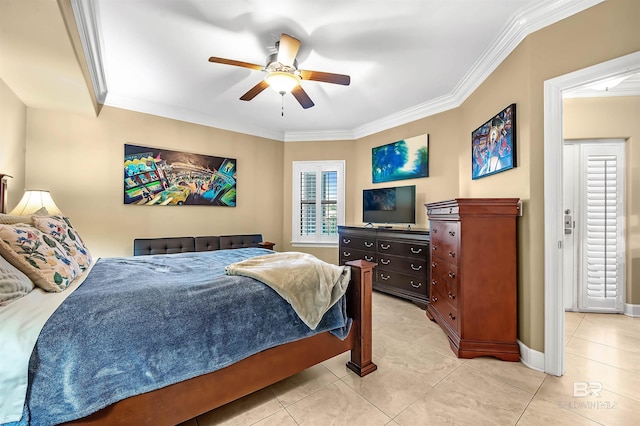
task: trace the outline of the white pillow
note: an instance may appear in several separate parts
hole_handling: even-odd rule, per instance
[[[0,306],[6,305],[29,293],[34,287],[33,282],[22,272],[15,267],[2,257],[0,257]]]
[[[12,224],[23,223],[32,224],[34,215],[35,216],[48,215],[48,211],[47,211],[46,207],[41,207],[40,209],[33,213],[29,215],[21,216],[5,214],[0,213],[0,224]]]

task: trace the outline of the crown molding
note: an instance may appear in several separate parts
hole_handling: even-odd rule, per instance
[[[223,129],[286,142],[308,141],[352,140],[364,137],[455,108],[461,105],[522,41],[528,35],[545,27],[596,5],[607,0],[543,0],[533,6],[523,9],[505,24],[505,28],[494,42],[480,57],[452,91],[448,94],[358,126],[353,129],[318,131],[267,132],[263,129],[252,129],[244,123],[218,123],[202,113],[109,96],[102,62],[97,2],[90,0],[71,0],[95,92],[99,103],[121,108],[148,113]]]
[[[253,127],[245,123],[227,122],[216,121],[211,115],[196,111],[176,108],[175,107],[137,99],[132,99],[109,94],[106,99],[104,105],[147,114],[190,123],[202,125],[218,129],[280,141],[284,141],[284,133],[277,131],[270,132],[263,128]]]
[[[351,140],[356,139],[352,130],[333,130],[331,131],[309,131],[285,132],[284,137],[284,142],[298,142],[321,141]]]
[[[90,0],[71,0],[71,4],[86,59],[89,72],[96,99],[99,104],[104,104],[108,92],[102,57],[101,40],[98,22],[99,11],[97,2]]]

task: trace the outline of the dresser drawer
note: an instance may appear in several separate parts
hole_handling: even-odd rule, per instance
[[[441,317],[457,332],[459,331],[458,324],[458,311],[457,307],[452,305],[447,295],[443,295],[440,288],[436,285],[435,287],[431,287],[430,303],[432,308],[438,311]]]
[[[339,263],[343,264],[348,261],[363,259],[372,262],[376,262],[376,256],[374,252],[352,249],[352,248],[341,245],[339,255]]]
[[[432,274],[440,276],[444,279],[448,279],[448,281],[455,281],[457,284],[458,276],[458,268],[456,263],[452,263],[448,261],[444,260],[440,258],[432,258],[431,263],[431,268]]]
[[[386,286],[391,286],[400,290],[414,294],[426,299],[428,292],[427,275],[419,276],[406,275],[399,272],[380,270],[376,267],[376,280],[377,282]]]
[[[431,268],[431,280],[429,284],[431,295],[438,295],[442,299],[446,299],[454,308],[458,309],[458,282],[455,280],[451,280],[448,276],[442,277],[442,271],[436,271]]]
[[[426,259],[409,258],[378,253],[377,256],[377,262],[378,264],[377,269],[382,270],[393,271],[415,276],[427,276],[427,264]]]
[[[387,254],[407,257],[427,259],[429,245],[421,242],[408,242],[379,239],[377,243],[377,250],[379,254]]]
[[[457,222],[432,222],[431,227],[431,248],[432,256],[437,256],[455,263],[459,254],[459,236],[460,224]]]
[[[349,248],[358,250],[375,251],[375,238],[367,239],[369,238],[354,237],[350,235],[341,235],[339,243],[341,250],[344,246],[344,248]]]

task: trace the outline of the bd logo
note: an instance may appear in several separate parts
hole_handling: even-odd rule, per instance
[[[599,382],[574,382],[573,389],[573,397],[586,397],[591,395],[599,398],[602,390],[602,384]]]

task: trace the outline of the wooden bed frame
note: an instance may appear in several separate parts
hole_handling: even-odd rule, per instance
[[[6,213],[6,190],[7,186],[6,182],[6,178],[10,178],[13,177],[7,174],[0,173],[0,213]]]
[[[328,332],[321,333],[308,338],[272,348],[256,354],[223,369],[117,402],[87,417],[68,423],[72,425],[142,425],[146,424],[161,425],[174,425],[188,420],[282,380],[310,367],[350,350],[352,355],[346,367],[362,377],[378,369],[372,361],[372,322],[371,315],[372,269],[377,264],[361,260],[346,262],[351,268],[351,280],[347,292],[347,304],[348,314],[354,321],[347,339],[342,341]]]

